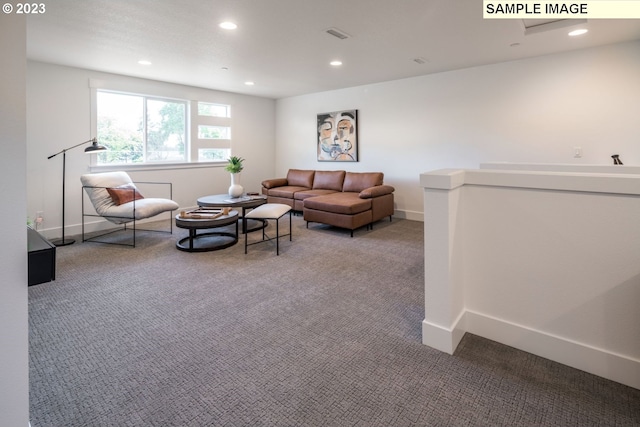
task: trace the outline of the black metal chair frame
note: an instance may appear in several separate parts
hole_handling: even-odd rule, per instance
[[[110,187],[96,186],[82,186],[82,242],[91,242],[136,247],[136,231],[145,231],[166,233],[173,234],[173,218],[172,211],[162,212],[148,218],[152,218],[168,212],[170,226],[168,231],[166,230],[143,229],[136,226],[137,219],[135,214],[136,210],[136,199],[132,197],[133,201],[132,217],[126,216],[126,217],[103,215],[96,213],[89,213],[85,212],[85,199],[88,195],[85,189],[106,189]],[[96,217],[108,219],[111,218],[117,220],[129,220],[121,225],[122,226],[88,238],[85,237],[85,217]],[[110,242],[96,239],[119,232],[131,230],[132,236],[131,243]],[[172,182],[154,182],[136,181],[132,184],[168,185],[169,189],[169,199],[172,199]],[[137,189],[131,187],[132,195]],[[130,228],[126,227],[129,223],[133,223]],[[88,203],[92,206],[94,204]]]

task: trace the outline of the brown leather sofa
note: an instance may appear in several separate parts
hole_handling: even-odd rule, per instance
[[[309,222],[315,222],[322,223],[351,230],[351,237],[354,230],[363,226],[372,227],[373,223],[388,216],[391,218],[394,212],[394,187],[383,184],[383,172],[346,172],[342,170],[332,171],[325,171],[290,169],[286,178],[269,179],[262,182],[262,193],[268,196],[268,203],[282,203],[291,206],[293,210],[302,212],[308,228]]]

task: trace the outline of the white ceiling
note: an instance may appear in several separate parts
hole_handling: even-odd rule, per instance
[[[567,37],[567,27],[524,36],[524,23],[519,20],[483,20],[482,0],[83,0],[57,0],[47,2],[45,14],[28,16],[27,54],[29,59],[195,86],[273,98],[279,98],[386,81],[620,42],[640,39],[640,20],[590,20],[586,25],[590,32],[580,37]],[[329,35],[325,30],[336,27],[352,36],[344,41]],[[228,20],[237,23],[238,29],[231,31],[220,29],[217,24]],[[337,69],[328,64],[333,59],[341,59],[344,65]],[[152,61],[152,66],[138,65],[140,58]],[[421,65],[413,60],[420,57],[428,61]],[[247,80],[255,81],[255,86],[245,86]]]

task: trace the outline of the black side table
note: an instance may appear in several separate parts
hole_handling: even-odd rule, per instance
[[[49,282],[55,280],[56,260],[56,247],[34,229],[27,227],[28,269],[28,286]]]

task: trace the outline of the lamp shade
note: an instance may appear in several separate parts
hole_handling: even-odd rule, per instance
[[[95,152],[106,151],[107,149],[105,146],[99,145],[97,140],[98,139],[94,138],[91,140],[92,144],[92,145],[88,147],[84,150],[85,152],[90,154]]]

